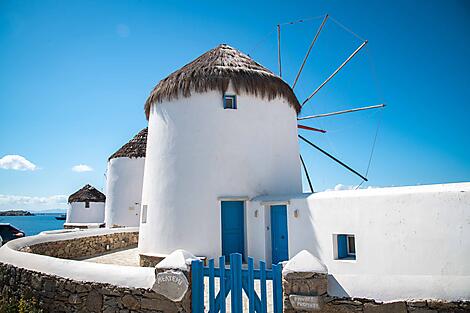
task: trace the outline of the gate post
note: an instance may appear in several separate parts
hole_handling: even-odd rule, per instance
[[[203,265],[202,261],[198,260],[193,260],[191,263],[191,278],[192,282],[191,285],[192,287],[191,312],[196,313],[204,313],[204,282],[203,269]]]
[[[284,313],[293,313],[302,310],[310,311],[315,310],[321,310],[323,306],[325,296],[327,296],[327,278],[328,274],[326,266],[315,257],[304,249],[291,259],[286,265],[282,273],[283,279],[284,301]]]
[[[231,284],[231,312],[242,312],[242,255],[238,253],[234,253],[230,255]]]

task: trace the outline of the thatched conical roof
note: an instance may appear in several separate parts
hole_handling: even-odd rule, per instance
[[[76,192],[69,196],[68,201],[68,203],[77,202],[105,202],[106,196],[101,192],[92,186],[88,184]]]
[[[162,101],[175,99],[181,96],[185,97],[189,97],[193,91],[198,92],[204,92],[212,90],[219,90],[222,94],[226,91],[231,81],[236,92],[243,92],[271,100],[277,97],[284,97],[295,110],[298,114],[300,110],[300,105],[296,96],[288,84],[269,70],[253,60],[249,56],[230,46],[223,44],[207,52],[159,82],[151,93],[145,104],[145,112],[148,120],[151,105]]]
[[[132,158],[138,158],[146,156],[146,148],[147,140],[148,128],[144,128],[128,142],[125,144],[118,150],[110,156],[108,160],[115,158],[125,157]]]

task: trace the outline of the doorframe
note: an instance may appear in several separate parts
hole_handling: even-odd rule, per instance
[[[222,215],[222,202],[242,202],[243,204],[243,250],[242,259],[244,262],[246,261],[248,248],[247,244],[247,202],[250,198],[246,196],[223,196],[217,198],[218,202],[219,221],[220,225],[219,242],[219,255],[223,255],[222,243],[223,241]]]

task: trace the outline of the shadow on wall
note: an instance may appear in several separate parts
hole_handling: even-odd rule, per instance
[[[333,294],[337,297],[349,297],[349,295],[346,291],[340,284],[333,275],[329,274],[328,275],[328,292],[329,294]]]
[[[301,232],[294,235],[299,238],[300,242],[308,242],[308,251],[320,260],[321,260],[328,256],[329,254],[321,249],[319,242],[317,233],[318,231],[315,227],[317,219],[314,218],[314,210],[307,205],[302,205],[299,207],[306,207],[306,209],[301,212],[302,215],[298,218],[293,219],[298,220],[295,224],[302,224],[297,226],[301,226],[297,229]],[[346,291],[340,284],[333,275],[329,274],[328,277],[328,292],[335,295],[341,297],[349,297],[349,295]],[[298,245],[296,249],[297,251],[293,251],[293,255],[296,255],[306,245],[302,243],[303,244]],[[307,198],[303,201],[308,201]]]

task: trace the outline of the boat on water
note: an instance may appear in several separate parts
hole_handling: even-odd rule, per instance
[[[23,231],[8,223],[0,223],[0,238],[2,238],[2,244],[4,244],[11,240],[23,237],[26,235]]]
[[[58,220],[66,220],[66,214],[61,214],[60,216],[56,216],[55,219]]]

